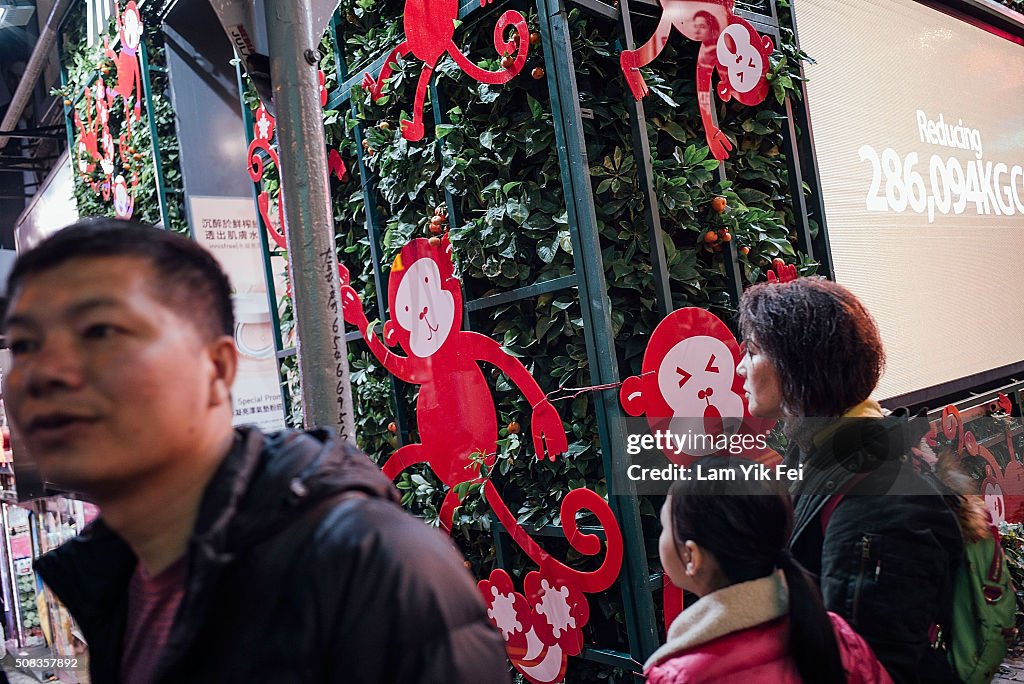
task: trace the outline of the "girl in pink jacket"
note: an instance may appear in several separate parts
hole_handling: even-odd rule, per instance
[[[658,546],[664,570],[673,583],[701,598],[682,612],[669,628],[667,641],[644,665],[649,684],[687,684],[705,682],[748,684],[843,684],[892,684],[892,680],[864,640],[839,616],[825,611],[817,587],[786,549],[793,517],[789,494],[782,484],[771,481],[746,480],[733,459],[713,458],[700,461],[703,471],[733,471],[734,479],[676,481],[661,511],[662,532]]]

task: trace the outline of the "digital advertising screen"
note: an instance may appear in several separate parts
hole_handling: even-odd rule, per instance
[[[797,0],[793,3],[800,46],[817,63],[806,66],[808,104],[836,280],[863,300],[879,324],[887,352],[887,368],[874,397],[881,400],[909,394],[928,395],[928,389],[1024,362],[1024,316],[1021,304],[1024,245],[1024,41],[995,33],[916,0]]]

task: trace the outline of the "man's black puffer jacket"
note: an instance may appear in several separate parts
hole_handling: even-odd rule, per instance
[[[909,455],[928,429],[923,420],[910,421],[904,412],[881,418],[845,420],[840,431],[799,458],[796,448],[787,455],[789,465],[804,464],[804,480],[794,486],[794,531],[789,545],[795,558],[811,573],[818,576],[826,609],[841,615],[867,641],[897,684],[920,682],[958,682],[943,653],[930,647],[929,632],[933,624],[947,624],[952,598],[952,579],[962,554],[962,539],[957,518],[935,486],[917,473]],[[844,494],[829,519],[824,536],[821,527],[822,508],[836,491]],[[858,435],[871,435],[860,442]]]
[[[195,530],[189,544],[187,588],[153,681],[160,683],[237,683],[300,684],[338,682],[357,684],[478,684],[510,681],[501,636],[490,625],[473,581],[449,539],[401,510],[395,489],[363,453],[326,431],[263,434],[252,427],[237,430],[236,444],[205,491]],[[137,562],[129,546],[99,519],[79,537],[37,561],[38,572],[74,615],[89,645],[93,684],[118,683],[127,604],[127,586]]]

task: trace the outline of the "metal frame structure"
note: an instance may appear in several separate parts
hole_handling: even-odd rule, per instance
[[[580,303],[592,384],[618,383],[620,377],[595,208],[568,21],[568,3],[615,25],[626,47],[633,46],[631,0],[620,0],[614,5],[598,0],[535,0],[548,85],[575,268],[575,274],[467,301],[464,308],[464,329],[472,329],[472,317],[495,307],[529,299],[548,292],[576,289]],[[625,612],[628,652],[605,645],[587,645],[580,657],[636,673],[660,642],[653,593],[661,589],[662,575],[649,569],[636,491],[613,491],[612,478],[608,478],[609,502],[623,532],[626,558],[618,581]],[[645,221],[650,244],[658,307],[663,316],[673,310],[647,134],[644,102],[632,102],[629,110],[640,188],[647,201]],[[811,234],[807,211],[821,212],[820,196],[804,197],[802,168],[814,169],[813,157],[801,165],[801,137],[797,132],[799,108],[787,101],[783,108],[787,116],[783,136],[793,197],[798,249],[825,261],[828,250],[821,231],[816,240]],[[377,298],[377,316],[386,319],[387,281],[382,270],[383,228],[377,209],[377,189],[360,145],[356,145]],[[603,391],[594,401],[605,473],[625,461],[625,419],[615,392]],[[356,112],[350,93],[361,82],[364,72],[378,73],[384,64],[386,53],[357,73],[348,73],[340,47],[338,17],[332,23],[339,86],[329,95],[328,108]],[[779,39],[778,21],[773,0],[739,3],[737,9],[761,31]],[[741,272],[735,243],[731,243],[725,261],[731,301],[735,306],[742,292]],[[511,539],[495,518],[491,520],[498,566],[510,566]],[[277,296],[272,286],[267,290],[274,318],[279,363],[296,352],[284,347],[277,322]],[[464,21],[482,10],[478,0],[460,0],[459,19]],[[399,440],[407,433],[399,394],[392,391]],[[442,123],[444,108],[438,89],[431,86],[432,110],[435,124]],[[445,195],[450,225],[462,225],[457,201],[447,191]],[[243,101],[242,108],[249,142],[252,138],[252,117]],[[560,536],[560,526],[550,525],[534,532],[542,536]],[[660,6],[657,0],[632,0],[644,12]],[[276,254],[261,230],[266,264]],[[352,132],[358,142],[363,138],[363,126],[357,125]],[[358,330],[347,334],[349,342],[360,338]],[[720,179],[727,179],[727,168],[719,169]],[[438,154],[446,142],[437,141]]]

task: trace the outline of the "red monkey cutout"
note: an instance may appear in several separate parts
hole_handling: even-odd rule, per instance
[[[383,84],[390,78],[397,58],[411,54],[423,63],[416,89],[413,120],[401,120],[402,136],[411,141],[418,141],[424,137],[423,109],[425,97],[432,73],[441,57],[447,52],[463,71],[478,81],[490,84],[506,83],[518,74],[525,64],[529,45],[529,33],[525,18],[518,11],[510,10],[501,15],[494,29],[494,43],[496,51],[507,58],[514,52],[514,60],[499,71],[494,72],[481,69],[460,52],[453,39],[459,8],[459,0],[406,0],[403,18],[406,38],[388,57],[377,79],[366,73],[362,85],[375,99],[380,97]],[[518,42],[505,39],[508,27],[515,28]],[[492,0],[481,0],[482,7]]]
[[[126,119],[137,120],[141,115],[141,98],[142,90],[138,51],[143,33],[142,18],[135,1],[131,0],[125,7],[123,14],[117,15],[116,22],[120,40],[120,51],[116,53],[110,48],[108,39],[104,39],[105,55],[115,61],[118,82],[114,92],[122,97],[126,111]],[[134,108],[129,116],[128,103],[130,99],[134,99]]]
[[[606,534],[607,548],[601,567],[588,573],[572,569],[546,553],[517,521],[491,481],[480,477],[480,463],[471,457],[482,454],[487,465],[494,465],[498,429],[493,397],[478,362],[490,364],[505,372],[533,407],[531,433],[538,460],[547,452],[551,460],[569,448],[560,417],[526,367],[489,337],[461,329],[463,307],[461,283],[455,276],[447,233],[439,239],[416,238],[403,247],[392,265],[388,287],[391,318],[384,326],[384,340],[405,350],[405,357],[391,352],[372,330],[357,292],[349,284],[348,271],[340,266],[344,320],[360,329],[376,359],[402,382],[420,385],[416,415],[422,443],[404,445],[388,459],[382,470],[390,480],[411,465],[425,461],[449,489],[440,511],[440,524],[449,532],[459,499],[454,487],[465,482],[484,482],[485,498],[511,537],[541,569],[528,575],[524,584],[533,606],[511,588],[511,580],[500,569],[479,585],[487,601],[492,622],[504,630],[511,660],[535,684],[549,684],[562,679],[566,657],[582,650],[582,629],[590,616],[585,594],[606,590],[618,576],[624,552],[621,532],[606,500],[585,487],[570,491],[559,508],[564,532],[574,550],[589,557],[600,553],[601,543],[597,535],[581,533],[575,518],[581,510],[592,510]]]
[[[90,90],[87,86],[83,92],[84,109],[87,123],[82,122],[77,109],[74,110],[73,119],[78,135],[77,153],[79,157],[77,161],[79,173],[87,182],[91,181],[90,175],[93,171],[100,156],[98,145],[97,126],[92,117],[92,95]]]
[[[274,117],[261,105],[256,113],[254,124],[254,138],[248,149],[249,174],[253,183],[261,183],[264,171],[264,161],[260,151],[268,155],[275,168],[280,168],[278,153],[271,146],[275,125]],[[278,191],[278,217],[280,221],[279,227],[270,219],[270,194],[261,188],[257,198],[259,213],[273,242],[282,250],[287,250],[284,226],[284,191]]]
[[[654,329],[644,356],[641,375],[627,378],[620,389],[620,401],[627,414],[634,416],[646,415],[651,431],[669,431],[679,436],[704,434],[712,439],[690,440],[683,451],[665,450],[668,459],[680,465],[688,465],[695,459],[721,450],[722,436],[734,444],[736,436],[764,434],[775,423],[750,416],[745,396],[743,378],[735,372],[743,354],[733,334],[723,322],[708,311],[697,308],[684,308],[672,312]],[[754,447],[743,451],[747,458],[759,458],[767,451]]]
[[[956,453],[962,457],[967,456],[977,457],[985,460],[985,478],[981,484],[981,493],[993,522],[1017,522],[1024,521],[1024,466],[1016,457],[1012,437],[1007,435],[1007,446],[1010,459],[1004,471],[995,455],[986,447],[978,443],[972,431],[965,431],[963,418],[955,405],[949,405],[944,408],[941,420],[941,428],[947,439],[956,440]],[[1010,403],[1007,397],[1005,404],[1000,404],[1004,409]]]
[[[399,344],[407,356],[394,355],[373,333],[357,293],[348,283],[348,272],[342,269],[342,295],[345,320],[359,328],[373,353],[387,370],[404,382],[421,385],[416,406],[421,443],[402,446],[382,468],[391,480],[412,464],[426,462],[450,490],[441,508],[441,524],[449,531],[458,499],[453,487],[462,483],[480,481],[479,464],[471,458],[475,454],[485,454],[484,462],[492,466],[499,432],[492,394],[478,362],[485,362],[503,371],[533,406],[531,433],[538,460],[546,453],[551,460],[569,448],[561,419],[526,367],[488,336],[461,330],[462,306],[461,282],[454,276],[449,239],[445,234],[440,240],[414,239],[403,247],[392,265],[389,281],[389,303],[393,318],[384,325],[384,337],[388,344]],[[490,481],[485,482],[485,497],[513,538],[539,566],[563,578],[572,579],[585,591],[598,591],[592,587],[604,584],[609,565],[617,566],[616,553],[621,560],[621,537],[607,502],[589,490],[574,490],[561,504],[562,523],[572,544],[587,556],[597,553],[600,545],[595,537],[589,540],[575,533],[575,513],[587,507],[597,515],[608,535],[608,555],[600,570],[583,574],[555,562],[524,532]]]
[[[652,62],[664,48],[674,28],[687,38],[701,43],[697,66],[697,81],[698,101],[707,141],[713,156],[720,161],[728,157],[733,144],[714,124],[712,115],[711,88],[713,71],[717,68],[720,80],[717,91],[723,102],[733,98],[747,106],[756,105],[764,100],[769,89],[765,76],[769,67],[768,59],[774,48],[771,38],[759,35],[745,19],[734,14],[734,0],[660,0],[663,10],[660,21],[649,41],[637,49],[623,51],[620,56],[621,67],[634,97],[638,100],[648,94],[648,88],[639,69]]]

